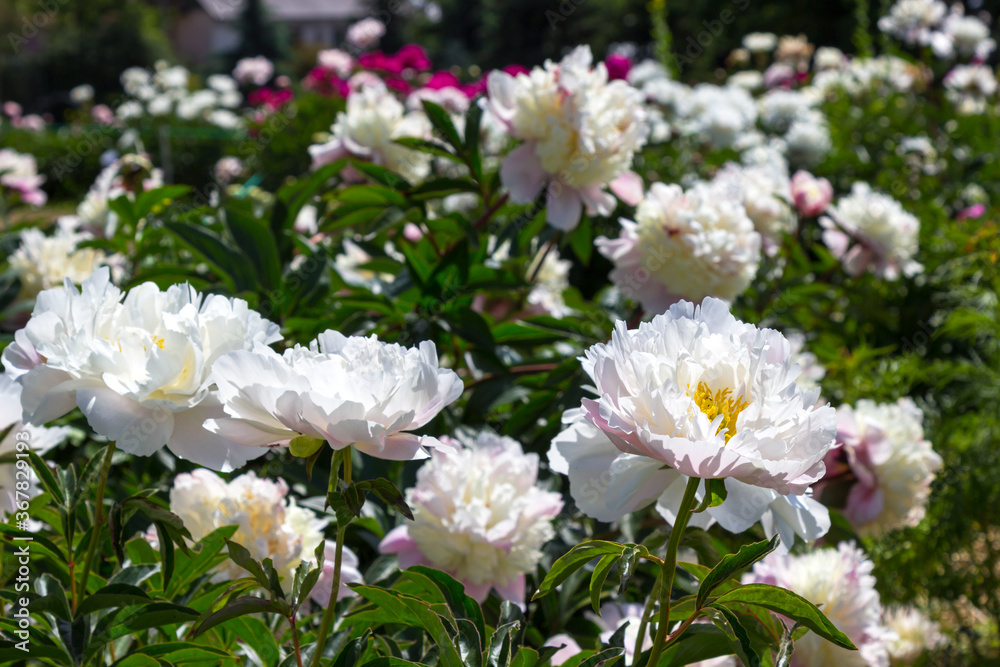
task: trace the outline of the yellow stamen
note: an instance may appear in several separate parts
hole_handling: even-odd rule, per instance
[[[164,347],[165,342],[164,337],[158,336],[153,336],[152,339],[155,344],[162,350]]]
[[[716,433],[726,430],[725,439],[726,445],[736,432],[736,424],[739,414],[748,406],[748,402],[742,397],[732,398],[732,390],[727,388],[718,390],[713,394],[706,383],[702,381],[698,385],[693,397],[696,404],[710,420],[714,420],[717,416],[722,415],[723,419]]]

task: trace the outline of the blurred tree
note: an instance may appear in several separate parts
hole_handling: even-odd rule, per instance
[[[246,5],[239,21],[239,29],[241,36],[241,42],[234,54],[234,60],[245,57],[263,56],[273,61],[281,59],[286,53],[276,27],[267,20],[266,11],[262,0],[246,0]]]

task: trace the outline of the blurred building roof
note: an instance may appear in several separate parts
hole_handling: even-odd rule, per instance
[[[268,19],[278,22],[290,22],[352,19],[367,14],[368,10],[363,0],[263,0]],[[198,4],[212,19],[223,22],[236,21],[242,13],[246,3],[245,0],[198,0]]]

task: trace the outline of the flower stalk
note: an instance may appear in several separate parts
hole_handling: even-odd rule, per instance
[[[95,554],[102,535],[104,518],[103,511],[105,489],[114,453],[116,449],[116,443],[111,441],[107,449],[98,483],[95,514],[95,518],[92,531],[91,539],[85,559],[82,573],[81,588],[82,598],[86,595],[87,586]],[[75,578],[71,578],[71,597],[73,601],[74,613],[76,612],[78,597],[76,593]]]

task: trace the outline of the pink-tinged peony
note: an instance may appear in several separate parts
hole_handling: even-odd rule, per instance
[[[609,80],[627,80],[629,72],[633,64],[631,59],[626,56],[619,54],[609,54],[605,60],[605,65],[607,69]]]
[[[13,119],[20,117],[23,113],[23,109],[21,105],[13,101],[7,101],[9,102],[4,102],[0,108],[4,114]]]
[[[803,170],[799,170],[791,178],[791,194],[795,205],[800,214],[806,217],[816,217],[825,211],[831,202],[833,194],[832,186],[826,178],[818,178]]]
[[[428,424],[442,409],[457,399],[464,388],[456,372],[440,368],[434,344],[426,341],[415,349],[378,341],[376,337],[348,337],[329,329],[307,347],[295,346],[280,355],[263,345],[222,356],[212,370],[227,417],[208,420],[207,429],[247,446],[286,445],[300,434],[326,440],[335,451],[351,446],[367,455],[390,460],[410,460],[428,457],[423,447],[435,445],[435,441],[410,433]]]
[[[896,403],[880,404],[864,399],[858,401],[854,407],[844,405],[837,408],[838,424],[837,438],[843,445],[842,451],[832,452],[827,462],[832,475],[841,472],[845,461],[854,479],[846,501],[845,515],[861,535],[880,535],[895,529],[916,526],[924,516],[931,485],[936,473],[942,467],[942,460],[923,435],[921,410],[908,398],[901,398]]]
[[[320,51],[317,55],[317,63],[319,67],[332,73],[342,79],[348,78],[352,72],[356,64],[354,58],[349,54],[338,49],[328,49]]]
[[[629,298],[638,301],[647,312],[660,313],[682,298],[697,302],[709,296],[731,301],[744,292],[757,273],[761,256],[762,240],[740,199],[720,184],[697,183],[686,191],[679,186],[655,183],[636,209],[635,222],[622,218],[620,236],[615,240],[600,236],[595,242],[599,252],[615,264],[609,278]]]
[[[332,541],[326,541],[325,548],[323,571],[309,595],[314,602],[324,608],[329,604],[333,583],[336,573],[336,544]],[[363,583],[363,576],[358,569],[359,561],[356,555],[347,546],[343,546],[342,551],[339,587],[337,600],[354,596],[354,592],[348,585],[352,583]]]
[[[881,623],[882,606],[872,573],[874,566],[862,551],[852,544],[842,543],[835,548],[819,549],[797,556],[772,554],[753,566],[753,570],[742,578],[744,584],[760,583],[774,585],[791,590],[818,606],[834,625],[858,647],[857,652],[842,648],[811,632],[796,641],[790,667],[888,667],[889,661],[887,646],[894,636]]]
[[[600,521],[617,521],[627,514],[655,503],[656,509],[668,522],[673,523],[689,478],[653,459],[624,453],[614,445],[605,433],[590,423],[580,409],[564,412],[563,421],[567,428],[554,438],[548,456],[551,471],[569,476],[571,496],[580,511]],[[730,532],[742,533],[759,521],[768,537],[778,534],[781,538],[779,549],[786,553],[798,537],[809,543],[826,534],[831,526],[828,509],[807,494],[782,496],[773,490],[745,484],[734,479],[726,479],[727,499],[722,505],[693,516],[691,525],[705,529],[717,522]],[[700,502],[705,488],[700,486],[696,496]]]
[[[349,27],[346,35],[346,39],[349,44],[359,49],[367,49],[377,44],[380,39],[385,35],[386,29],[384,24],[380,21],[372,17],[368,17],[354,24]]]
[[[841,260],[844,269],[849,275],[858,276],[869,270],[886,280],[897,280],[901,275],[911,277],[923,271],[923,267],[913,259],[918,250],[919,220],[903,208],[899,202],[887,195],[873,191],[867,183],[855,182],[850,194],[841,198],[835,205],[829,207],[827,216],[820,218],[820,224],[824,228],[823,240],[834,256]]]
[[[138,284],[125,295],[111,283],[109,269],[101,268],[83,282],[79,291],[68,279],[63,287],[40,292],[31,318],[2,354],[6,374],[21,385],[24,421],[40,426],[79,408],[96,434],[117,442],[120,450],[147,457],[166,445],[178,457],[226,472],[264,453],[264,449],[243,447],[202,429],[203,420],[223,414],[209,375],[213,362],[225,353],[269,344],[281,338],[278,327],[249,308],[245,301],[216,295],[203,296],[187,285],[175,285],[163,292],[153,283]]]
[[[352,156],[367,160],[386,167],[411,182],[420,182],[430,171],[429,156],[396,143],[396,139],[404,137],[430,138],[431,129],[429,121],[423,112],[407,112],[403,105],[383,87],[365,87],[348,98],[345,111],[339,114],[332,128],[332,139],[326,143],[309,146],[309,152],[312,157],[312,168],[317,169],[343,157]]]
[[[46,178],[37,173],[37,164],[34,156],[17,152],[12,149],[5,148],[0,150],[0,196],[6,196],[15,195],[21,202],[33,206],[43,206],[47,201],[47,194],[40,188]]]
[[[593,68],[590,47],[582,46],[576,48],[559,63],[547,62],[545,66],[517,76],[495,71],[488,76],[489,108],[512,136],[524,142],[507,155],[501,167],[501,180],[515,203],[531,203],[545,188],[547,196],[547,221],[555,228],[569,230],[577,226],[584,208],[591,214],[609,215],[616,207],[615,197],[605,191],[607,187],[626,203],[634,205],[642,198],[642,180],[630,170],[634,154],[646,141],[648,129],[641,93],[623,81],[608,81],[607,70],[602,62]]]
[[[707,297],[700,306],[683,301],[631,331],[618,321],[611,341],[590,347],[582,361],[584,369],[592,379],[599,397],[582,401],[587,420],[605,433],[621,452],[666,465],[684,475],[702,478],[727,478],[787,494],[801,495],[825,474],[824,456],[834,444],[836,413],[830,406],[816,406],[819,390],[805,391],[795,382],[800,370],[792,361],[789,343],[777,330],[761,329],[735,319],[725,302]]]
[[[262,56],[250,58],[244,58],[238,61],[232,73],[233,78],[243,84],[252,84],[258,86],[262,86],[270,80],[274,73],[274,67],[270,60]]]
[[[485,432],[464,443],[448,439],[418,471],[416,487],[407,490],[406,497],[414,515],[414,521],[396,528],[386,535],[379,548],[382,553],[396,554],[401,568],[424,564],[446,571],[464,584],[467,594],[482,602],[493,589],[501,598],[525,605],[525,574],[534,572],[542,555],[541,547],[555,535],[551,522],[564,505],[558,493],[544,491],[536,485],[539,461],[537,454],[524,454],[519,443],[509,438]]]
[[[101,125],[112,125],[115,121],[115,117],[114,113],[107,105],[101,104],[97,104],[92,107],[90,111],[92,117],[95,122]]]

